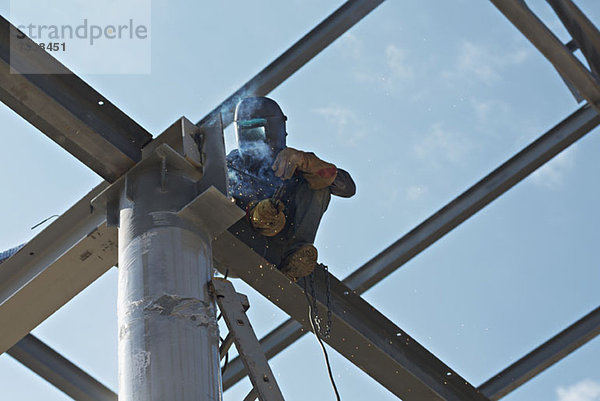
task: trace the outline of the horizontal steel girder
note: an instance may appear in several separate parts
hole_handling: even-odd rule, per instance
[[[345,3],[276,59],[213,110],[197,124],[201,125],[213,121],[221,114],[223,125],[227,127],[233,120],[233,115],[235,107],[240,100],[249,96],[265,96],[299,69],[384,1],[385,0],[350,0]]]
[[[435,400],[460,401],[476,400],[483,401],[488,400],[465,380],[452,370],[344,284],[329,274],[330,290],[330,304],[327,300],[326,280],[324,271],[319,266],[315,272],[315,298],[322,313],[329,307],[332,318],[331,334],[323,340],[397,396],[407,401]],[[293,282],[235,236],[246,236],[250,229],[247,222],[241,221],[231,229],[237,231],[236,235],[226,231],[213,242],[213,254],[215,262],[243,280],[309,330],[308,303],[301,285]]]
[[[117,263],[117,228],[105,226],[105,213],[90,211],[90,201],[106,187],[105,183],[98,186],[23,247],[14,255],[0,265],[0,353],[5,352],[34,328]]]
[[[28,38],[16,39],[17,29],[0,16],[0,100],[26,120],[106,180],[113,181],[141,159],[141,149],[152,137],[148,132],[49,54]],[[41,73],[32,74],[28,73],[32,68]]]
[[[481,392],[494,401],[498,400],[533,378],[548,368],[600,334],[600,306],[543,344],[478,387]]]
[[[7,352],[11,356],[52,384],[72,398],[79,401],[117,401],[117,395],[78,367],[66,359],[51,348],[29,333]]]
[[[600,117],[592,107],[586,105],[575,112],[448,204],[344,279],[343,283],[357,294],[363,293],[405,264],[432,244],[504,193],[563,150],[600,124]],[[266,355],[270,358],[276,355],[302,336],[301,325],[291,318],[261,339],[261,344]],[[237,358],[230,362],[223,378],[224,388],[228,388],[244,377],[245,373],[240,360]]]

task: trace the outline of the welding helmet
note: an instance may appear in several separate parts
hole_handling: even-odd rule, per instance
[[[285,125],[286,117],[277,103],[272,99],[265,97],[250,97],[242,100],[235,109],[234,120],[235,134],[241,156],[246,160],[263,160],[266,162],[272,162],[279,151],[285,148],[286,144],[285,138],[287,134]]]

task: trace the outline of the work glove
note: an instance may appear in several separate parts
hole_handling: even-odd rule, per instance
[[[265,199],[260,201],[252,201],[248,207],[248,217],[253,227],[262,235],[269,237],[277,235],[284,227],[286,222],[286,218],[283,212],[284,208],[284,204],[279,200]]]
[[[324,161],[318,158],[314,153],[301,151],[287,147],[278,153],[272,168],[276,176],[285,180],[290,179],[297,170],[303,174],[311,189],[318,190],[327,187],[332,184],[336,177],[337,173],[337,169],[335,165]]]

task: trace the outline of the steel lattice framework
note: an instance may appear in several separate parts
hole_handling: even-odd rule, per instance
[[[490,0],[494,5],[522,32],[555,67],[576,97],[586,101],[584,105],[343,280],[331,277],[331,309],[334,329],[326,342],[393,393],[404,400],[498,400],[593,338],[600,333],[600,308],[596,309],[481,385],[475,388],[363,299],[361,295],[600,124],[600,32],[571,0],[547,0],[574,39],[565,45],[544,25],[522,0]],[[155,139],[138,124],[107,100],[102,108],[94,107],[101,95],[46,52],[11,52],[10,37],[16,28],[2,17],[0,23],[0,100],[106,180],[73,206],[2,265],[0,275],[0,352],[7,352],[70,396],[79,400],[117,400],[117,395],[28,333],[117,262],[117,230],[106,222],[106,215],[102,210],[90,209],[90,201],[142,160],[145,152],[162,144],[173,144],[169,131]],[[226,230],[214,243],[214,257],[217,263],[229,266],[234,273],[292,317],[262,339],[261,344],[268,358],[276,355],[307,332],[306,308],[302,286],[288,280],[273,267],[257,272],[256,265],[270,265]],[[234,106],[242,97],[266,95],[379,5],[384,0],[349,0],[196,124],[201,130],[221,117],[224,126],[231,123]],[[224,389],[228,388],[245,376],[241,362],[237,358],[230,363],[223,379]],[[325,272],[318,270],[315,275],[316,301],[322,307],[327,306]],[[32,64],[64,74],[11,74]],[[588,61],[589,69],[572,54],[579,48]]]

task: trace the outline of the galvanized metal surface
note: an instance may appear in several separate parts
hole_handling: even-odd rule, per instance
[[[195,199],[199,176],[183,156],[164,144],[126,174],[124,186],[119,182],[112,184],[120,189],[119,206],[119,266],[117,311],[119,336],[118,350],[119,370],[119,399],[123,401],[177,400],[184,401],[213,401],[221,398],[221,382],[219,361],[218,330],[214,300],[208,292],[208,283],[213,275],[210,233],[177,213]],[[229,204],[225,196],[214,190]],[[115,199],[102,198],[111,203]],[[205,214],[214,212],[207,208]],[[112,194],[109,187],[105,194]]]
[[[118,395],[99,382],[51,348],[29,333],[7,352],[11,356],[52,384],[72,398],[79,401],[117,401]]]
[[[202,145],[203,172],[205,176],[201,184],[200,192],[208,187],[213,186],[222,193],[228,195],[228,182],[226,154],[223,131],[223,125],[220,117],[211,124],[206,124],[199,127],[199,132]]]

